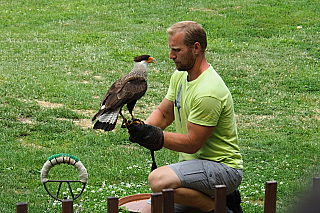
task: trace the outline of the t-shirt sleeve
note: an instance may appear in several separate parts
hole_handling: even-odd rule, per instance
[[[221,101],[213,97],[207,96],[205,97],[199,98],[195,100],[193,106],[189,115],[188,120],[189,121],[196,124],[206,126],[216,126],[219,120],[222,108],[222,104]]]
[[[175,98],[174,85],[174,75],[172,75],[170,81],[169,87],[166,95],[165,98],[169,100],[170,101],[174,102]]]

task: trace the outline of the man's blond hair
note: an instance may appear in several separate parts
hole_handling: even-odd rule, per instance
[[[199,42],[201,46],[203,52],[205,51],[207,46],[207,42],[206,33],[202,26],[196,22],[192,21],[182,21],[174,24],[169,28],[167,29],[167,33],[171,35],[172,35],[179,32],[183,32],[184,34],[184,43],[185,43],[187,47],[191,47],[197,42]]]

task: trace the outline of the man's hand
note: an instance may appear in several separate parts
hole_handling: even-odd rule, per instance
[[[142,146],[143,146],[148,149],[154,151],[160,150],[162,147],[164,142],[164,138],[162,129],[158,127],[142,123],[138,123],[130,122],[129,120],[129,124],[127,126],[128,131],[130,135],[129,140],[132,142],[137,143]]]

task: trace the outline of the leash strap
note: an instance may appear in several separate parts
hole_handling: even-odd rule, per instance
[[[155,170],[157,167],[155,159],[154,152],[153,150],[149,150],[151,151],[152,162],[152,166],[151,171]]]

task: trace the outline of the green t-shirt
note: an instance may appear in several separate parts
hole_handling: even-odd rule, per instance
[[[223,163],[235,169],[243,169],[243,163],[238,144],[237,129],[232,97],[230,92],[224,82],[211,65],[206,71],[201,74],[198,78],[190,82],[187,81],[188,73],[184,71],[177,71],[172,75],[169,88],[165,99],[175,102],[174,112],[176,129],[179,134],[187,134],[187,121],[196,124],[206,126],[216,126],[212,134],[200,150],[199,150],[194,154],[180,153],[179,158],[180,161],[195,159],[207,159]]]

